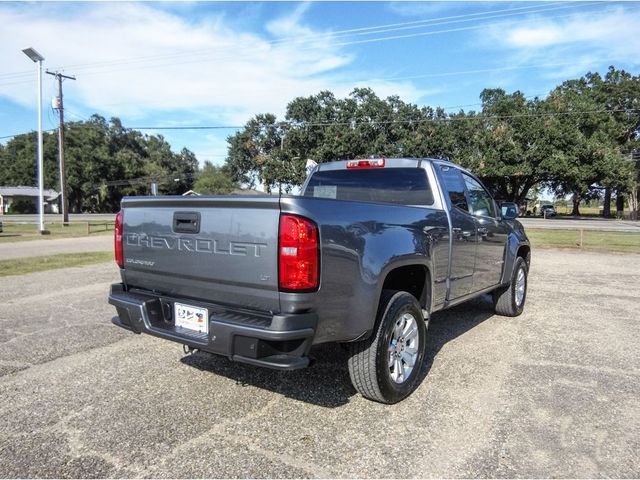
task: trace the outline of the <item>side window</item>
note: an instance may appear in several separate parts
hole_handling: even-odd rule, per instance
[[[470,209],[469,211],[474,215],[481,216],[495,217],[496,214],[495,209],[495,204],[492,198],[480,183],[471,177],[463,173],[464,182],[466,186],[469,197]]]
[[[465,194],[464,182],[460,170],[446,165],[442,165],[440,166],[445,189],[453,207],[456,207],[468,213],[469,209],[467,200]]]

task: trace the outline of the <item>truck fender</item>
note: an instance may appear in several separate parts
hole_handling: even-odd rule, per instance
[[[425,279],[424,287],[420,293],[416,295],[409,291],[415,295],[422,308],[426,309],[430,313],[432,309],[433,278],[431,274],[432,269],[428,261],[422,256],[419,257],[407,258],[391,262],[386,265],[380,273],[376,293],[377,302],[379,303],[381,297],[385,282],[391,273],[396,270],[405,267],[419,267],[424,269]]]
[[[514,230],[509,235],[505,248],[505,254],[500,284],[505,285],[509,283],[510,281],[516,259],[521,248],[526,247],[530,249],[529,243],[526,237],[521,230]],[[529,258],[525,258],[528,262]]]

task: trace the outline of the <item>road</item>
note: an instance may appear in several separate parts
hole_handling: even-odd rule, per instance
[[[88,221],[106,221],[113,222],[115,218],[115,213],[110,214],[70,214],[68,219],[72,222],[77,221],[87,222]],[[35,224],[38,223],[39,219],[38,215],[34,214],[14,214],[10,215],[4,215],[0,217],[4,223],[31,223]],[[45,222],[62,222],[62,215],[58,214],[45,214],[44,217]]]
[[[638,320],[640,256],[546,250],[534,253],[527,310],[519,319],[493,316],[487,298],[434,316],[429,333],[428,373],[418,390],[404,402],[390,407],[373,403],[356,394],[348,380],[345,351],[335,345],[314,350],[318,361],[312,368],[295,372],[276,372],[233,363],[224,358],[202,354],[184,355],[180,345],[120,330],[108,321],[115,311],[105,302],[108,284],[119,279],[116,267],[108,264],[0,278],[0,456],[0,477],[606,477],[640,477],[640,324]]]
[[[538,217],[523,217],[518,219],[526,228],[547,229],[578,229],[608,231],[629,232],[640,233],[640,221],[589,218],[585,217],[580,218],[566,217],[555,217],[546,219]]]
[[[24,241],[0,243],[0,260],[24,257],[29,257],[67,253],[71,253],[101,251],[109,251],[113,249],[113,235],[96,235],[88,237],[81,237],[54,239]]]
[[[593,230],[610,231],[633,232],[640,233],[640,221],[620,220],[585,217],[576,218],[570,217],[557,217],[546,219],[538,217],[523,217],[519,219],[525,227],[533,228],[552,229],[584,229]],[[69,216],[71,221],[113,221],[116,214],[73,214]],[[20,222],[33,223],[37,223],[37,215],[13,215],[2,217],[3,222],[10,223],[16,223]],[[60,222],[60,215],[47,214],[45,217],[45,222]]]

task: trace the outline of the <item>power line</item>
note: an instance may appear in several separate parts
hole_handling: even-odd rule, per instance
[[[532,13],[536,13],[547,9],[536,10],[545,6],[543,2],[542,4],[506,9],[494,10],[486,12],[481,12],[459,15],[420,20],[389,24],[371,27],[365,27],[326,33],[321,36],[336,36],[350,33],[354,35],[361,34],[366,34],[373,30],[377,33],[381,31],[389,31],[392,29],[398,29],[415,28],[441,21],[455,19],[446,23],[455,23],[463,21],[470,21],[476,19],[470,18],[479,16],[493,18],[491,14],[505,12],[511,12],[520,11],[517,13],[513,13],[508,15],[518,15]],[[291,39],[304,40],[309,36],[303,36],[301,37],[287,37]],[[521,11],[524,10],[533,10],[533,12],[529,11]],[[594,2],[597,3],[606,3],[604,2]],[[484,17],[477,20],[485,19]]]
[[[289,37],[284,39],[262,42],[266,46],[279,46],[329,38],[329,39],[357,35],[370,35],[410,28],[419,28],[465,22],[476,21],[519,15],[589,6],[606,2],[583,3],[548,7],[539,5],[506,9],[433,19],[346,30],[299,37]],[[203,56],[216,55],[210,49],[202,50],[188,50],[178,53],[167,54],[73,65],[79,71],[86,70],[85,76],[91,75],[115,72],[130,69],[112,69],[93,71],[95,67],[134,64],[135,69],[197,62],[201,62]],[[500,24],[498,22],[438,31],[420,32],[411,34],[356,40],[335,44],[337,46],[345,46],[349,45],[407,38],[483,28]],[[140,63],[181,57],[197,55],[197,59],[175,62],[164,64],[141,65]],[[17,72],[12,74],[0,74],[0,78],[26,76],[29,72]],[[561,18],[574,15],[551,16],[546,18]],[[255,51],[255,45],[248,45],[245,48]],[[238,58],[238,52],[234,52],[233,56],[221,58]],[[499,12],[513,12],[500,15],[491,15]],[[22,82],[12,82],[4,85],[18,84]],[[530,21],[530,19],[517,22],[517,24]],[[480,18],[467,18],[480,16],[484,16]],[[447,21],[440,20],[455,19]],[[24,83],[32,81],[28,80]]]
[[[507,12],[508,16],[536,13],[552,10],[566,9],[605,3],[607,2],[587,2],[585,3],[575,3],[568,5],[550,7],[543,4],[533,5],[508,9],[503,9],[429,19],[356,28],[278,39],[263,42],[267,45],[277,45],[291,43],[298,43],[311,40],[318,40],[330,37],[379,33],[398,28],[418,28],[424,26],[428,26],[464,22],[462,21],[482,20],[488,18],[496,18],[493,14]],[[57,67],[61,69],[74,67],[77,71],[97,66],[124,64],[146,60],[155,60],[187,55],[200,55],[204,53],[211,53],[211,49],[185,49],[173,53],[132,57],[95,62],[74,64]],[[30,76],[30,70],[0,74],[0,79],[25,76]],[[248,48],[255,48],[254,44]],[[223,45],[217,48],[224,48]]]
[[[22,135],[34,134],[37,135],[37,131],[33,130],[35,131],[25,132],[10,135],[0,136],[0,139],[5,139],[14,137]],[[53,129],[43,130],[44,133],[52,132],[57,130],[57,128],[51,128]]]
[[[526,113],[507,115],[486,115],[480,112],[474,116],[435,118],[415,118],[403,120],[396,119],[392,120],[359,120],[336,122],[310,122],[280,121],[275,124],[261,126],[261,128],[298,128],[340,126],[377,125],[434,123],[444,123],[462,121],[495,120],[518,118],[546,118],[560,116],[625,113],[640,113],[640,109],[607,109],[559,112]],[[211,125],[179,126],[139,126],[127,127],[127,130],[173,131],[188,130],[202,130],[243,129],[247,125]],[[71,128],[97,127],[89,123],[66,125]],[[17,134],[1,136],[0,139],[10,138],[20,135],[28,134],[33,132],[25,132]],[[58,129],[50,129],[45,132],[55,131]]]
[[[506,115],[485,115],[481,113],[472,117],[461,117],[433,118],[427,119],[421,118],[406,120],[390,120],[386,121],[380,120],[332,122],[302,122],[282,121],[272,125],[266,125],[261,128],[301,127],[340,126],[388,124],[405,124],[440,122],[469,121],[493,119],[505,119],[527,117],[546,117],[580,115],[603,113],[636,112],[640,112],[640,109],[601,109],[599,110],[555,112],[529,113]],[[245,126],[228,125],[217,125],[213,126],[135,126],[130,128],[134,130],[202,130],[225,129],[238,129],[245,128]]]
[[[125,68],[106,69],[91,71],[84,74],[85,76],[109,74],[118,72],[142,69],[166,67],[176,67],[182,65],[202,62],[204,57],[210,57],[215,56],[216,61],[225,60],[236,60],[242,57],[237,51],[233,55],[223,56],[211,52],[199,55],[193,59],[185,59],[180,61],[148,63],[135,62],[132,66]],[[502,25],[505,22],[497,22],[495,23],[484,23],[479,25],[440,30],[437,30],[400,35],[371,38],[360,40],[351,40],[333,44],[333,46],[345,46],[381,42],[449,33],[474,30]],[[558,15],[546,17],[546,19],[571,17],[575,14],[570,14],[566,15]],[[512,23],[518,25],[529,23],[538,19],[528,19]],[[297,51],[306,51],[313,50],[315,46],[303,46]]]
[[[434,31],[421,32],[409,34],[391,36],[360,40],[351,41],[343,43],[337,43],[333,46],[343,46],[376,42],[402,39],[419,37],[444,33],[450,33],[464,31],[476,30],[484,28],[502,25],[505,22],[499,22],[495,23],[490,23],[473,26],[471,26]],[[544,19],[565,18],[574,16],[576,14],[568,14],[566,15],[558,15],[546,17]],[[525,24],[534,21],[538,21],[538,19],[528,19],[513,23],[517,25]],[[637,10],[637,8],[627,10]]]
[[[448,72],[434,73],[405,76],[401,76],[381,78],[376,78],[370,79],[370,81],[391,80],[408,80],[422,78],[431,78],[453,76],[481,73],[490,73],[522,69],[536,68],[540,68],[558,66],[577,65],[575,64],[580,62],[572,61],[574,62],[562,62],[548,63],[532,64],[514,65],[471,70]],[[602,60],[595,60],[595,62],[610,61],[610,59],[604,59]]]

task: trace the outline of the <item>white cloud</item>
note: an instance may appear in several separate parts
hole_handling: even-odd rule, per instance
[[[632,65],[638,65],[640,61],[640,37],[637,33],[637,26],[640,20],[638,9],[623,7],[601,9],[592,12],[577,14],[560,19],[533,17],[521,23],[511,25],[503,24],[489,28],[478,37],[485,47],[508,51],[512,64],[548,63],[548,67],[541,67],[541,70],[547,70],[547,76],[551,78],[568,77],[585,73],[588,69],[602,65],[621,63]]]
[[[33,105],[33,66],[19,50],[31,45],[45,55],[47,67],[67,66],[66,73],[77,75],[77,81],[67,83],[65,93],[73,104],[96,110],[104,115],[149,118],[155,112],[182,113],[185,119],[197,121],[214,120],[243,124],[252,114],[268,111],[281,115],[288,101],[299,95],[308,95],[326,89],[342,94],[352,90],[354,83],[344,71],[354,57],[327,41],[292,42],[290,38],[321,34],[301,22],[309,4],[299,5],[291,15],[272,21],[267,27],[269,33],[284,40],[269,41],[256,33],[237,31],[220,15],[192,20],[147,4],[97,3],[93,4],[38,4],[0,5],[0,58],[4,58],[0,80],[0,95],[25,106]],[[423,94],[408,82],[379,82],[373,86],[381,96],[397,94],[413,102]],[[2,72],[26,71],[25,76],[7,77]]]
[[[582,43],[586,42],[608,47],[615,51],[621,51],[638,54],[640,43],[635,35],[631,34],[638,29],[631,20],[631,16],[621,8],[602,15],[581,15],[562,21],[542,20],[536,24],[516,27],[508,30],[504,37],[509,45],[520,48],[543,48],[560,45]]]
[[[313,34],[313,31],[309,28],[301,25],[302,18],[312,5],[308,2],[305,2],[298,5],[288,16],[284,16],[268,23],[266,27],[269,32],[278,37],[292,37],[296,35],[306,35]]]

